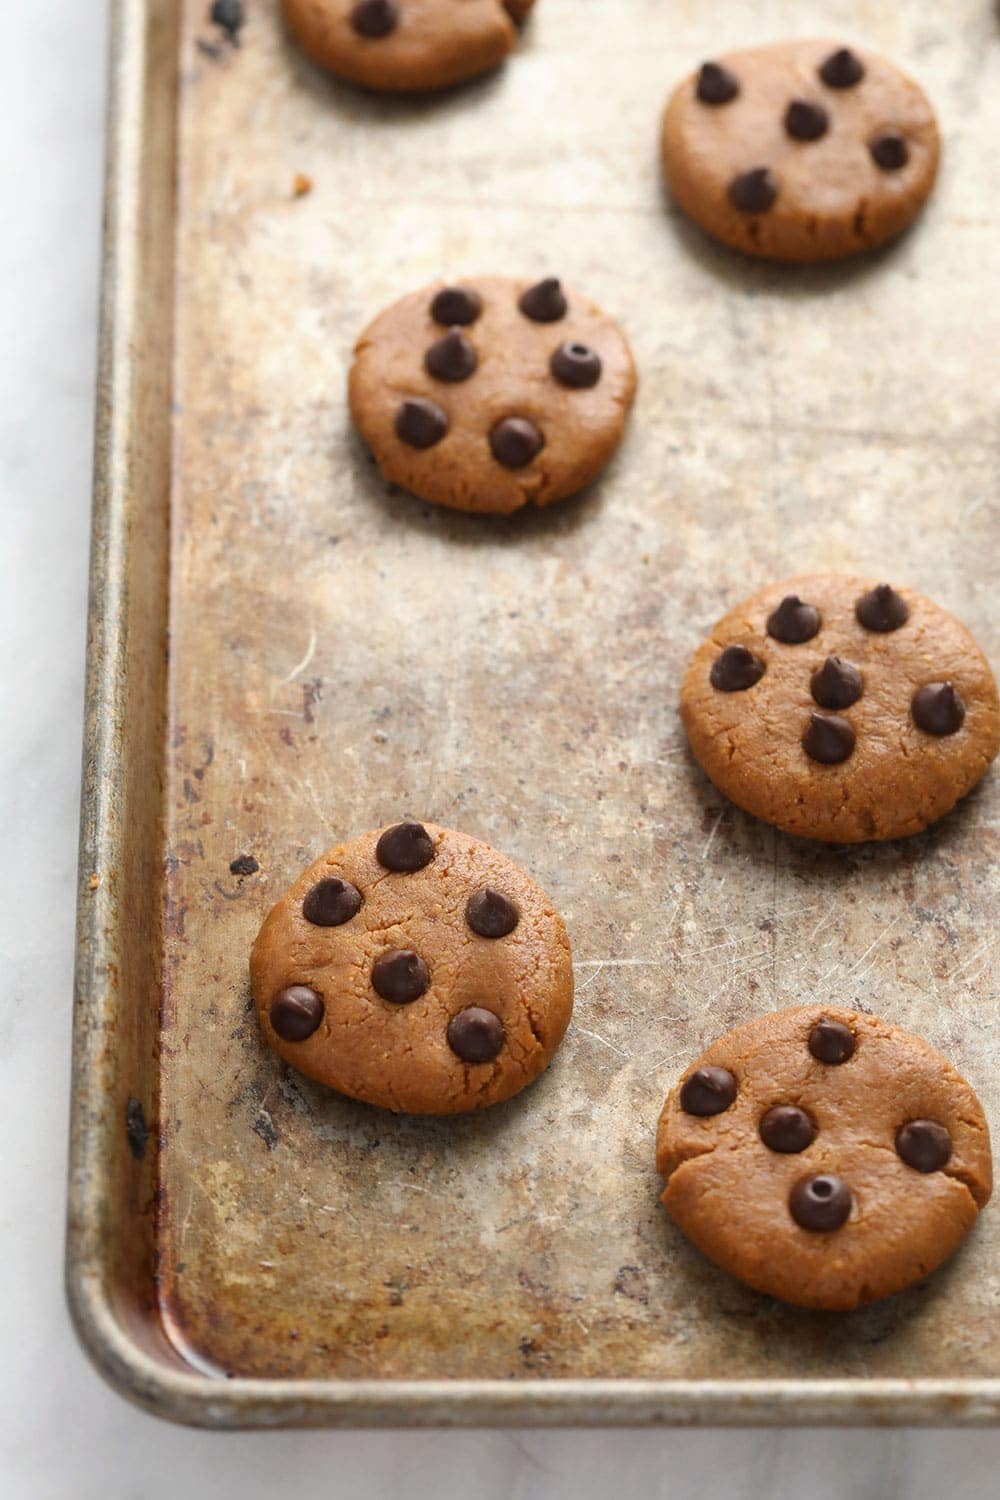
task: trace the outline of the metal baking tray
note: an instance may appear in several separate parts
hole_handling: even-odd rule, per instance
[[[955,1059],[1000,1124],[997,927],[1000,881],[1000,775],[927,835],[881,846],[830,848],[783,836],[726,805],[689,759],[678,722],[677,691],[688,652],[728,605],[767,579],[823,566],[912,583],[958,611],[998,662],[995,561],[1000,552],[994,410],[1000,344],[995,286],[998,56],[990,7],[956,0],[944,26],[922,4],[542,0],[519,51],[499,74],[435,100],[378,99],[320,75],[284,39],[276,0],[251,0],[241,46],[207,54],[206,0],[117,0],[115,14],[83,820],[68,1259],[69,1296],[83,1343],[117,1388],[163,1416],[211,1426],[610,1423],[990,1423],[1000,1411],[1000,1210],[990,1208],[958,1257],[925,1285],[853,1316],[810,1315],[753,1295],[690,1249],[658,1204],[652,1137],[665,1089],[710,1037],[755,1013],[812,999],[867,1007],[920,1032]],[[460,1120],[397,1118],[322,1091],[262,1048],[248,1002],[247,951],[264,911],[309,860],[337,839],[409,812],[493,841],[541,880],[568,918],[579,991],[573,1028],[546,1077],[510,1104]],[[344,379],[355,333],[391,297],[439,277],[499,270],[560,274],[623,320],[641,368],[641,392],[624,448],[604,479],[573,502],[501,521],[447,513],[386,489],[347,423]],[[913,69],[937,101],[946,143],[940,186],[917,230],[881,255],[816,270],[755,264],[711,244],[669,207],[658,184],[657,119],[669,86],[698,58],[766,36],[810,32],[864,40]],[[229,873],[240,854],[259,860],[258,874]]]

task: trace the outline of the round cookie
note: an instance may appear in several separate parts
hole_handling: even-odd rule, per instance
[[[728,613],[695,652],[681,688],[681,713],[693,753],[716,786],[738,806],[790,833],[841,844],[915,834],[949,811],[981,778],[1000,747],[1000,708],[995,680],[980,648],[964,626],[924,595],[861,578],[824,574],[799,577],[769,585]]]
[[[470,836],[431,825],[405,822],[334,847],[307,870],[269,913],[253,946],[250,963],[252,990],[264,1038],[283,1058],[309,1076],[349,1096],[396,1111],[441,1115],[481,1108],[505,1100],[534,1080],[547,1066],[566,1030],[572,1009],[573,972],[565,924],[539,886],[507,858]]]
[[[958,1248],[992,1191],[989,1131],[978,1097],[950,1063],[924,1041],[878,1018],[852,1011],[811,1006],[782,1010],[746,1023],[714,1042],[670,1092],[659,1120],[656,1167],[667,1180],[662,1202],[682,1230],[709,1258],[757,1290],[803,1307],[846,1310],[885,1297],[925,1277]]]
[[[702,228],[727,244],[748,253],[786,261],[816,261],[838,258],[882,244],[904,230],[916,217],[932,189],[938,165],[939,137],[933,110],[923,91],[893,64],[871,52],[829,40],[793,40],[733,53],[705,65],[677,87],[664,114],[661,157],[668,185],[678,203]]]
[[[599,475],[618,447],[637,383],[630,349],[618,325],[595,306],[551,278],[534,284],[503,277],[482,277],[453,286],[433,286],[408,295],[380,314],[359,338],[349,378],[349,409],[387,480],[440,505],[472,512],[511,513],[529,502],[542,507],[574,493]]]
[[[518,40],[515,24],[525,19],[535,0],[411,0],[282,0],[286,21],[306,54],[320,65],[367,88],[395,92],[422,92],[446,87],[499,66]]]

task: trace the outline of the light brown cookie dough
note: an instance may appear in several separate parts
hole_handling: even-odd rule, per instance
[[[349,1096],[404,1113],[448,1114],[486,1107],[513,1096],[544,1071],[565,1032],[572,1010],[573,972],[565,925],[540,887],[507,858],[470,836],[431,825],[405,822],[334,847],[304,873],[267,916],[253,947],[250,965],[252,989],[264,1038],[284,1059],[309,1076]]]
[[[863,1013],[812,1006],[779,1011],[742,1025],[712,1044],[670,1093],[659,1120],[656,1167],[668,1181],[661,1200],[684,1233],[712,1260],[757,1290],[805,1307],[847,1310],[892,1294],[929,1274],[960,1245],[992,1191],[992,1167],[988,1126],[975,1092],[947,1060],[920,1038]]]
[[[534,284],[503,277],[478,277],[453,286],[436,285],[408,295],[379,315],[359,338],[348,383],[351,415],[371,448],[385,478],[430,501],[459,510],[508,514],[529,503],[542,507],[570,495],[595,479],[617,449],[636,387],[635,369],[626,339],[615,321],[553,278]]]
[[[939,137],[933,110],[923,91],[894,65],[872,52],[830,40],[792,40],[729,54],[707,64],[677,87],[668,105],[662,127],[662,162],[669,188],[680,205],[706,232],[747,253],[788,261],[816,261],[842,257],[877,246],[897,235],[914,220],[932,189],[938,165]]]
[[[282,0],[287,23],[306,54],[323,67],[364,86],[382,91],[421,92],[446,87],[499,66],[518,40],[515,23],[524,20],[535,0]]]
[[[681,712],[693,753],[716,786],[738,806],[788,832],[820,840],[848,843],[914,834],[947,813],[980,779],[1000,748],[1000,713],[996,684],[982,651],[964,626],[925,596],[868,579],[835,575],[808,575],[769,585],[725,615],[694,654],[682,685]]]

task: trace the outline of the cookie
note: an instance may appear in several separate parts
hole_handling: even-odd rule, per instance
[[[570,1022],[574,978],[564,922],[540,887],[511,861],[479,841],[458,832],[407,821],[336,846],[314,863],[270,911],[253,946],[250,968],[253,995],[265,1041],[287,1061],[317,1081],[352,1097],[399,1112],[442,1115],[482,1108],[509,1098],[534,1080],[547,1066]]]
[[[497,67],[517,43],[516,24],[525,19],[535,0],[412,0],[282,0],[286,21],[305,53],[322,67],[364,86],[381,91],[419,92],[443,88]]]
[[[890,62],[869,51],[826,40],[796,40],[740,51],[705,64],[675,90],[664,115],[661,156],[668,186],[680,206],[708,233],[746,253],[787,261],[817,261],[842,257],[880,245],[905,229],[918,214],[933,186],[939,158],[939,137],[933,109],[920,87]]]
[[[992,1175],[989,1129],[974,1091],[949,1062],[925,1041],[881,1019],[854,1011],[808,1006],[782,1010],[743,1024],[711,1044],[667,1097],[657,1131],[657,1168],[667,1181],[661,1201],[688,1238],[716,1263],[758,1291],[806,1307],[847,1310],[889,1295],[925,1277],[957,1249],[991,1195]]]
[[[533,284],[502,277],[484,277],[452,286],[433,286],[404,297],[378,316],[359,338],[349,379],[350,414],[371,448],[385,478],[432,502],[471,512],[511,513],[529,502],[542,507],[574,493],[599,475],[618,446],[636,387],[635,367],[624,334],[611,318],[552,278]]]
[[[841,844],[915,834],[949,811],[979,781],[1000,748],[1000,714],[996,683],[981,650],[963,625],[923,595],[868,579],[823,574],[800,577],[769,585],[725,615],[694,654],[682,686],[681,713],[693,753],[716,786],[738,806],[790,833]]]

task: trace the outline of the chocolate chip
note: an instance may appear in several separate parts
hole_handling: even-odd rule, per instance
[[[931,682],[919,689],[912,698],[911,711],[916,726],[927,733],[939,736],[955,734],[963,725],[966,711],[963,699],[951,682]]]
[[[861,673],[852,663],[837,655],[829,655],[821,667],[814,671],[810,680],[811,693],[815,701],[823,708],[834,710],[844,709],[853,705],[862,695],[863,683]]]
[[[744,645],[736,644],[726,647],[713,663],[709,674],[711,685],[719,691],[730,692],[746,690],[760,680],[766,671],[766,664]]]
[[[425,962],[413,950],[395,950],[384,953],[375,961],[372,971],[372,985],[379,997],[396,1004],[407,1004],[413,1002],[426,992],[430,982],[429,970]]]
[[[854,751],[856,740],[855,731],[848,721],[839,716],[813,712],[802,738],[802,746],[811,759],[826,765],[838,764],[848,759]]]
[[[819,67],[819,76],[828,87],[839,89],[846,89],[854,86],[861,81],[865,74],[864,65],[854,52],[847,48],[840,48],[829,55]]]
[[[715,106],[730,102],[739,94],[739,83],[735,75],[728,69],[712,61],[706,61],[699,70],[696,90],[698,100],[705,104]]]
[[[409,446],[419,449],[427,449],[438,443],[447,433],[449,424],[447,414],[433,401],[420,397],[412,397],[404,400],[398,408],[395,420],[395,431],[398,438]]]
[[[518,302],[520,311],[531,320],[540,323],[548,323],[558,321],[564,317],[569,308],[559,280],[555,278],[546,278],[524,291]]]
[[[304,918],[312,924],[323,927],[335,927],[350,921],[362,907],[363,898],[359,890],[349,882],[337,877],[329,877],[320,881],[311,888],[304,899],[302,909]]]
[[[239,42],[238,33],[244,23],[244,14],[242,0],[213,0],[210,13],[210,21],[225,31],[229,40],[235,44]]]
[[[478,365],[478,355],[470,340],[459,327],[455,327],[429,347],[426,352],[424,362],[427,372],[436,379],[453,383],[465,381],[474,373]]]
[[[498,939],[506,936],[513,931],[519,922],[520,914],[517,906],[505,896],[494,888],[486,886],[469,897],[466,906],[466,920],[474,932],[481,936],[492,939]]]
[[[769,1109],[761,1119],[759,1127],[760,1138],[769,1149],[779,1153],[792,1154],[805,1150],[813,1141],[816,1131],[812,1120],[805,1111],[795,1105],[778,1105]]]
[[[523,468],[533,460],[545,445],[544,437],[534,423],[525,418],[511,417],[503,419],[494,426],[490,434],[490,447],[495,459],[506,468],[515,469]]]
[[[815,1232],[832,1231],[842,1226],[850,1216],[854,1198],[847,1185],[837,1176],[830,1174],[820,1174],[798,1180],[792,1189],[789,1199],[789,1208],[793,1218],[804,1229]]]
[[[889,172],[897,171],[906,166],[909,160],[909,148],[904,137],[899,132],[889,131],[875,138],[869,144],[869,149],[873,160],[882,171]]]
[[[475,322],[482,313],[482,297],[474,289],[457,286],[448,286],[438,291],[431,304],[431,315],[435,322],[445,327],[468,326]]]
[[[381,835],[376,846],[376,857],[381,865],[389,871],[404,873],[413,873],[425,867],[434,857],[434,843],[426,829],[421,823],[409,820],[404,821],[385,830]]]
[[[818,633],[821,623],[820,612],[815,606],[805,603],[794,593],[784,597],[778,607],[769,615],[766,623],[767,633],[775,639],[785,644],[801,644],[811,639]]]
[[[401,17],[397,0],[358,0],[350,14],[350,21],[354,30],[362,37],[375,39],[389,35],[397,26]]]
[[[784,126],[787,133],[793,139],[810,142],[821,138],[829,128],[829,117],[827,111],[820,105],[803,99],[795,99],[788,105],[784,118]]]
[[[269,1014],[271,1026],[278,1037],[287,1042],[302,1042],[314,1033],[322,1021],[325,1009],[323,1000],[317,992],[304,985],[293,985],[279,992],[272,1001]]]
[[[231,874],[238,876],[247,876],[256,873],[260,869],[259,862],[251,855],[240,855],[230,863],[229,868]]]
[[[880,584],[856,600],[855,614],[858,621],[865,629],[880,633],[889,633],[901,627],[909,619],[909,608],[904,599],[889,584]]]
[[[469,1007],[456,1014],[449,1023],[447,1030],[447,1041],[452,1051],[462,1060],[469,1063],[483,1063],[491,1061],[497,1056],[504,1044],[506,1035],[503,1022],[496,1014],[480,1007]]]
[[[602,361],[596,351],[584,344],[576,342],[565,342],[555,351],[550,362],[550,370],[555,379],[565,386],[576,389],[592,388],[600,379],[602,371]]]
[[[720,1067],[708,1065],[699,1068],[687,1078],[681,1089],[680,1104],[684,1112],[701,1117],[713,1116],[727,1110],[735,1099],[737,1092],[737,1083],[733,1074],[728,1070]]]
[[[856,1047],[856,1040],[850,1028],[842,1023],[824,1016],[819,1019],[810,1030],[808,1041],[808,1048],[813,1057],[824,1064],[832,1066],[843,1064],[854,1054]]]
[[[768,167],[758,167],[737,175],[729,184],[728,194],[731,204],[741,212],[753,214],[764,213],[771,208],[778,194],[778,183]]]
[[[918,1119],[908,1122],[899,1129],[895,1138],[896,1150],[900,1157],[908,1166],[921,1173],[928,1173],[942,1169],[950,1159],[952,1152],[952,1141],[949,1131],[943,1126],[927,1119]]]

